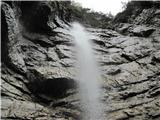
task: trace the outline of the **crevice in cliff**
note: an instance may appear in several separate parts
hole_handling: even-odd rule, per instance
[[[5,17],[5,14],[3,10],[1,10],[1,19],[2,17],[1,24],[2,26],[1,27],[3,30],[1,34],[1,62],[7,63],[8,59],[8,44],[7,46],[8,42],[8,31],[7,27],[8,29]]]

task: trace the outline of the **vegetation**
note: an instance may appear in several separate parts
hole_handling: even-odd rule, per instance
[[[110,23],[113,19],[113,15],[111,13],[105,14],[100,12],[96,12],[88,8],[84,8],[78,3],[72,2],[71,7],[70,5],[71,13],[72,13],[71,16],[72,20],[76,20],[84,24],[85,25],[89,25],[93,27],[100,28],[108,28],[110,24]]]
[[[160,8],[160,1],[130,1],[127,3],[123,3],[123,5],[124,11],[120,13],[117,14],[114,20],[114,22],[119,23],[119,22],[124,23],[130,23],[132,20],[133,19],[141,13],[143,9],[146,9],[154,7],[156,8]]]

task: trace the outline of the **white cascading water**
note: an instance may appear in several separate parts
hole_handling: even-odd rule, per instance
[[[82,26],[78,23],[74,23],[72,24],[71,35],[73,36],[76,48],[77,60],[77,63],[75,67],[77,68],[77,75],[76,79],[78,80],[79,90],[81,101],[81,105],[83,112],[82,119],[85,120],[103,120],[103,105],[101,101],[100,100],[101,94],[101,90],[99,80],[100,82],[100,76],[96,62],[91,45],[90,40],[93,36],[86,31],[83,26]]]

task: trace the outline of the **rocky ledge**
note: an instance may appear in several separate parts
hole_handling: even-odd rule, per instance
[[[81,112],[79,102],[79,98],[76,87],[76,83],[74,79],[74,67],[75,60],[74,45],[72,41],[72,37],[69,34],[70,25],[65,20],[61,18],[59,14],[55,12],[55,19],[49,22],[49,25],[45,22],[49,20],[47,17],[42,18],[43,24],[35,24],[39,26],[38,30],[33,26],[31,30],[26,26],[30,26],[33,19],[31,15],[29,19],[31,21],[26,25],[26,18],[18,16],[18,10],[21,10],[28,15],[32,14],[25,9],[23,11],[19,6],[24,6],[21,8],[25,8],[25,3],[19,5],[19,4],[2,3],[2,61],[1,80],[2,78],[1,91],[2,111],[1,118],[5,120],[15,119],[20,120],[76,120],[80,119]],[[102,100],[105,104],[105,115],[107,120],[160,120],[160,33],[159,26],[155,25],[142,25],[122,23],[116,27],[118,32],[113,30],[105,29],[86,28],[90,33],[96,36],[92,40],[96,58],[99,62],[102,73],[102,79],[101,81],[103,84],[102,88],[104,92]],[[34,8],[36,15],[36,11],[49,11],[53,14],[54,13],[48,5],[48,3],[38,2],[39,7],[35,7],[37,4],[29,4],[33,6],[30,11]],[[60,2],[53,2],[60,10],[65,11],[65,4]]]

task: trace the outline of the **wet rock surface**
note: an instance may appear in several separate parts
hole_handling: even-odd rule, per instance
[[[77,120],[81,118],[81,113],[78,93],[76,87],[76,80],[74,80],[76,70],[74,69],[75,59],[74,44],[68,30],[70,27],[62,21],[58,21],[61,26],[54,29],[57,34],[47,35],[37,33],[23,32],[16,31],[19,29],[17,25],[18,22],[11,7],[7,3],[2,3],[2,9],[5,15],[1,17],[6,19],[2,22],[6,23],[7,31],[6,36],[3,36],[2,43],[7,46],[7,50],[2,49],[2,54],[6,55],[6,59],[2,60],[2,67],[1,74],[2,83],[1,87],[2,105],[1,107],[2,111],[1,117],[5,120],[15,119],[26,120],[73,120]],[[95,57],[99,63],[102,75],[102,88],[104,91],[104,95],[101,100],[105,103],[105,115],[107,120],[160,120],[160,41],[160,31],[158,26],[133,25],[123,24],[124,26],[120,28],[118,32],[106,29],[101,29],[87,28],[88,31],[95,36],[91,41],[93,41],[93,48],[95,51]],[[156,14],[159,14],[157,10]]]

